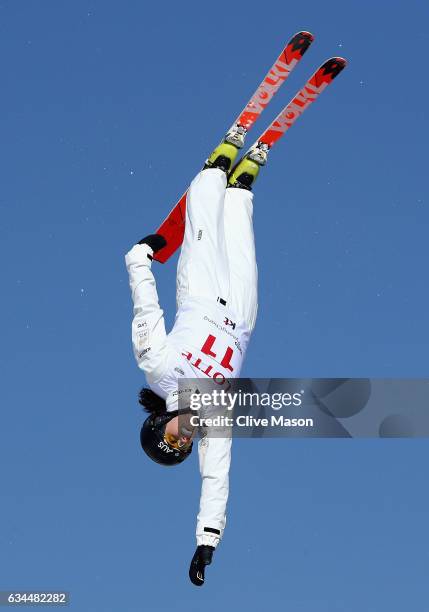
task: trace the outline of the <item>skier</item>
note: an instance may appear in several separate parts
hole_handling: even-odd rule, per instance
[[[187,193],[185,229],[177,271],[177,313],[172,331],[167,335],[151,269],[152,258],[167,245],[161,230],[176,219],[176,225],[169,238],[166,260],[180,244],[183,235],[177,222],[177,211],[181,211],[181,199],[156,234],[146,236],[125,255],[134,305],[132,331],[133,347],[138,366],[144,371],[150,388],[140,391],[140,402],[149,414],[141,429],[140,438],[143,450],[156,463],[173,466],[183,462],[192,452],[194,431],[187,421],[179,420],[179,414],[189,413],[189,409],[179,407],[179,378],[201,378],[223,384],[239,375],[257,314],[257,272],[252,222],[253,206],[252,186],[272,146],[286,133],[296,120],[345,67],[347,61],[337,56],[326,60],[285,108],[279,114],[239,162],[234,166],[238,151],[243,146],[245,136],[280,85],[278,72],[283,70],[282,83],[313,40],[309,32],[301,32],[293,37],[223,141],[207,160],[203,169],[193,181]],[[202,486],[196,531],[197,547],[188,572],[191,580],[198,587],[204,583],[206,565],[211,564],[213,553],[224,532],[232,436],[211,437],[203,429],[198,448]]]
[[[132,329],[133,349],[138,365],[144,372],[150,388],[140,391],[140,402],[149,414],[141,429],[141,445],[146,454],[157,463],[170,466],[182,463],[191,454],[194,431],[179,426],[178,378],[212,378],[217,384],[239,375],[257,313],[257,272],[252,221],[253,206],[251,186],[259,171],[259,164],[245,156],[234,170],[233,164],[245,137],[239,131],[229,133],[208,159],[203,169],[192,182],[187,197],[185,234],[177,269],[177,312],[173,329],[167,335],[151,268],[153,257],[167,243],[161,234],[153,234],[144,238],[127,253],[126,262],[134,306]],[[199,440],[198,448],[202,487],[196,531],[197,547],[188,572],[191,580],[197,586],[204,584],[204,567],[211,563],[213,552],[221,540],[226,522],[225,513],[228,495],[231,446],[231,437],[218,438],[205,435]]]

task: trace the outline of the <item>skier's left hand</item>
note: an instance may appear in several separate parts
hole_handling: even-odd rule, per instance
[[[155,254],[164,247],[165,247],[167,243],[165,239],[162,235],[158,234],[153,234],[147,236],[138,242],[139,245],[146,244],[152,249]]]
[[[189,570],[189,576],[192,583],[197,586],[201,586],[204,584],[205,574],[205,566],[211,564],[212,560],[212,556],[215,549],[214,547],[206,545],[199,545],[196,550],[191,562]]]

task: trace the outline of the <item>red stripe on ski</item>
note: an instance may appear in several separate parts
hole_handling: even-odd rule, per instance
[[[257,142],[261,142],[271,147],[278,141],[310,104],[314,102],[320,94],[345,67],[347,63],[345,59],[338,57],[333,57],[326,61],[313,75],[293,99],[280,113],[258,140]]]
[[[168,216],[157,230],[156,233],[161,234],[167,242],[167,245],[159,251],[153,258],[161,263],[165,263],[182,244],[184,236],[186,215],[186,204],[187,192],[185,192]]]

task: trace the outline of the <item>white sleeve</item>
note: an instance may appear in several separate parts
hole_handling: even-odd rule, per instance
[[[151,270],[152,259],[148,257],[153,255],[152,249],[147,245],[135,245],[127,254],[125,259],[128,272],[134,307],[133,312],[134,316],[132,324],[132,338],[134,354],[139,367],[144,371],[149,382],[155,382],[163,376],[167,366],[168,348],[163,312],[159,305],[158,297],[155,280]]]
[[[199,441],[198,450],[202,484],[199,513],[197,519],[197,527],[196,531],[197,545],[208,545],[216,547],[222,537],[226,522],[226,508],[229,490],[229,474],[231,455],[231,437],[226,438],[204,437]]]

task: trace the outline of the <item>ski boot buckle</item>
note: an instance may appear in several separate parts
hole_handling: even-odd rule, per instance
[[[256,146],[249,151],[247,157],[261,166],[265,165],[267,161],[268,152],[270,147],[265,143],[259,142]]]
[[[245,127],[238,125],[234,125],[229,131],[226,135],[224,141],[234,145],[238,148],[242,148],[244,144],[244,141],[247,131]]]

